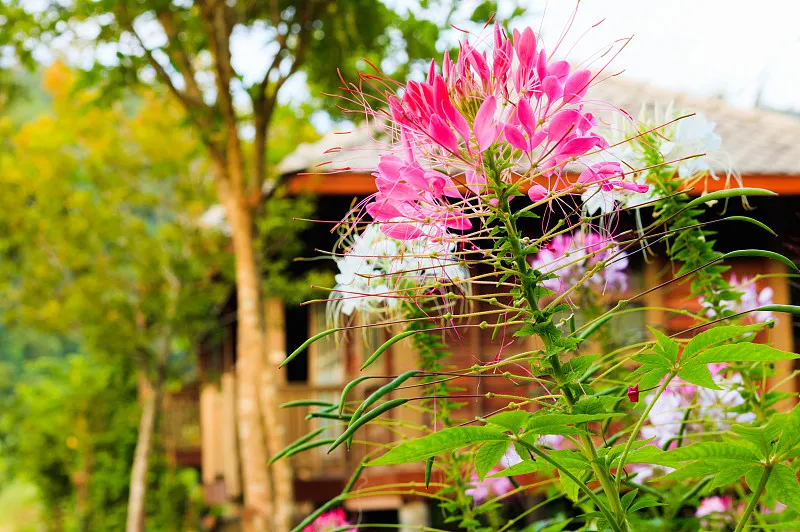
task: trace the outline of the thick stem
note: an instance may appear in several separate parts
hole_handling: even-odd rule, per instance
[[[734,532],[739,532],[743,531],[751,515],[755,509],[763,493],[772,471],[772,465],[766,465],[758,484]]]
[[[597,477],[608,499],[614,517],[609,517],[609,522],[616,530],[620,530],[620,523],[627,529],[625,514],[619,496],[619,490],[615,486],[609,472],[599,463],[597,451],[591,437],[587,434],[582,434],[581,439],[584,453],[591,462],[593,471]],[[531,268],[524,255],[519,236],[515,225],[511,220],[511,211],[507,196],[504,191],[501,195],[501,205],[505,215],[505,223],[508,237],[519,275],[522,279],[523,293],[530,308],[538,311],[539,307],[532,289],[523,279],[530,274]],[[549,359],[552,367],[555,379],[560,384],[564,384],[564,374],[557,354],[553,354]],[[575,400],[570,389],[564,385],[563,390],[564,398],[570,407],[574,406]],[[602,511],[607,512],[605,507],[592,493],[592,499]],[[547,339],[543,338],[547,346]],[[574,476],[567,474],[574,480]]]
[[[548,455],[538,449],[533,445],[521,440],[517,441],[532,453],[538,456],[552,465],[562,474],[569,478],[578,485],[578,486],[595,504],[604,515],[612,528],[616,532],[622,532],[623,530],[617,521],[617,517],[611,514],[609,510],[588,486],[566,468],[553,459]]]

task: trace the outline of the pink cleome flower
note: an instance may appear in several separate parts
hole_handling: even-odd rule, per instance
[[[628,265],[627,255],[623,252],[610,240],[597,233],[576,231],[573,235],[563,234],[554,237],[547,248],[542,250],[530,261],[533,268],[545,274],[553,273],[559,277],[548,279],[543,282],[544,286],[558,293],[562,293],[566,288],[576,283],[591,269],[601,262],[610,261],[588,280],[589,284],[600,289],[611,288],[624,291],[627,287],[627,276],[625,272]]]
[[[567,61],[551,61],[531,28],[513,32],[513,42],[498,24],[494,29],[494,47],[488,51],[480,51],[466,40],[462,42],[455,63],[445,53],[440,73],[436,73],[436,63],[432,60],[426,81],[408,81],[400,97],[388,96],[391,130],[400,140],[397,150],[402,152],[402,159],[395,154],[383,154],[375,176],[378,190],[365,209],[377,222],[384,222],[394,238],[416,238],[425,232],[418,222],[429,224],[431,235],[440,236],[449,229],[462,230],[472,227],[465,209],[452,204],[467,206],[458,187],[477,197],[489,189],[483,162],[487,152],[495,145],[502,147],[503,167],[521,170],[526,178],[537,176],[561,178],[565,165],[607,147],[607,142],[593,130],[597,122],[582,101],[595,77],[587,70],[572,71]],[[618,163],[583,163],[586,168],[577,187],[599,183],[604,190],[618,188],[646,192],[647,186],[626,182]],[[542,185],[531,183],[530,196],[535,202],[545,198],[550,191]],[[501,178],[510,179],[511,173],[507,169]],[[446,168],[450,175],[436,171]]]
[[[701,500],[700,504],[696,511],[695,516],[698,517],[702,517],[717,513],[727,513],[733,510],[733,501],[731,496],[711,496]]]
[[[476,473],[472,473],[470,481],[470,487],[465,490],[465,494],[473,498],[473,503],[479,504],[491,497],[504,495],[513,489],[513,485],[508,477],[504,477],[490,478],[490,476],[498,472],[498,469],[492,469],[482,481],[479,478]]]
[[[340,528],[351,524],[347,519],[345,512],[342,508],[336,508],[336,509],[325,512],[319,516],[309,525],[304,528],[302,532],[326,532]],[[356,528],[352,528],[343,532],[356,532]]]

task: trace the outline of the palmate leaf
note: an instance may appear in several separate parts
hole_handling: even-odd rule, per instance
[[[752,445],[757,451],[760,458],[764,458],[772,452],[773,443],[778,439],[786,422],[787,414],[774,414],[766,425],[761,426],[745,425],[734,425],[730,431],[739,436],[743,441]]]
[[[678,372],[677,376],[686,381],[692,384],[714,390],[722,390],[714,381],[707,365],[697,365],[695,366],[688,367]]]
[[[796,448],[800,442],[800,405],[796,405],[788,416],[783,426],[782,432],[778,441],[776,449],[778,453],[786,453]]]
[[[665,453],[663,460],[673,463],[694,460],[721,459],[729,459],[755,463],[759,463],[759,457],[751,450],[743,446],[728,442],[703,442],[670,450]]]
[[[665,451],[653,446],[646,446],[631,452],[626,459],[626,463],[643,463],[674,467],[681,463],[698,460],[721,459],[735,460],[744,463],[759,464],[759,457],[750,449],[741,445],[725,442],[704,442]]]
[[[678,343],[652,327],[648,327],[657,339],[657,342],[655,347],[655,351],[664,361],[668,365],[673,364],[676,362],[679,349]]]
[[[524,461],[509,467],[492,475],[488,478],[495,478],[522,475],[544,471],[550,471],[554,469],[554,466],[543,460],[524,460]]]
[[[739,469],[752,467],[751,463],[733,459],[706,459],[692,462],[687,465],[680,467],[662,478],[664,480],[672,480],[674,481],[687,479],[704,477],[710,475],[715,475],[725,470],[733,468]],[[743,476],[745,472],[741,472],[736,478]]]
[[[603,421],[610,418],[622,416],[622,413],[600,413],[596,414],[548,414],[533,416],[529,419],[525,427],[525,433],[550,434],[557,434],[555,433],[546,431],[566,426],[590,422]]]
[[[684,362],[701,351],[716,344],[736,338],[748,333],[757,331],[765,327],[767,324],[760,323],[758,324],[743,326],[726,326],[714,327],[695,336],[684,348],[682,356]]]
[[[766,487],[767,493],[796,512],[800,513],[800,485],[796,473],[784,464],[776,464],[768,480]]]
[[[568,476],[563,473],[564,472],[559,471],[559,477],[560,483],[565,492],[567,497],[575,503],[578,499],[579,494],[580,492],[580,486]],[[581,472],[578,470],[571,470],[570,468],[570,473],[576,476]]]
[[[763,344],[740,343],[738,344],[724,345],[710,348],[699,354],[687,361],[682,361],[682,367],[689,367],[701,364],[705,364],[727,362],[773,362],[800,358],[800,354],[783,351]]]
[[[528,420],[533,414],[523,410],[510,410],[512,411],[502,412],[489,417],[485,420],[489,424],[496,425],[512,432],[516,432],[525,426]]]
[[[759,471],[760,467],[756,465],[748,465],[736,465],[728,467],[719,471],[708,486],[709,491],[719,488],[726,487],[738,482],[742,477],[752,473],[755,469]]]
[[[492,441],[481,446],[475,456],[475,471],[482,482],[488,471],[498,463],[508,449],[509,443],[505,441]]]
[[[385,454],[367,464],[372,466],[401,464],[424,460],[433,456],[478,443],[494,441],[509,441],[509,436],[499,430],[489,427],[473,427],[465,426],[445,429],[418,439],[407,441],[393,448]]]

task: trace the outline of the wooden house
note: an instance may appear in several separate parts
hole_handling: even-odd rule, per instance
[[[718,241],[723,250],[749,245],[792,255],[792,238],[800,238],[800,118],[763,110],[737,109],[720,100],[692,97],[625,80],[611,79],[599,85],[592,94],[636,115],[644,103],[673,101],[678,108],[701,111],[715,122],[733,166],[741,173],[744,186],[767,188],[779,193],[780,197],[753,198],[754,211],[747,213],[772,226],[781,237],[776,239],[745,224],[721,226]],[[187,411],[174,421],[178,407],[168,415],[168,445],[172,445],[177,462],[200,467],[207,499],[212,502],[234,501],[242,494],[235,432],[235,346],[236,316],[235,301],[230,301],[220,316],[220,333],[202,346],[199,363],[199,382],[196,389],[169,401],[182,401]],[[378,155],[372,152],[336,153],[335,147],[355,147],[369,144],[368,132],[361,131],[345,135],[329,135],[313,145],[301,145],[281,166],[294,192],[311,191],[317,195],[320,219],[336,220],[346,213],[354,196],[363,197],[375,191],[370,171],[347,170],[332,174],[310,174],[321,161],[333,160],[326,168],[355,165],[373,169]],[[381,344],[381,331],[372,331],[372,337],[338,343],[331,337],[318,343],[284,370],[280,402],[303,398],[337,402],[343,385],[359,374],[358,368],[371,347]],[[317,505],[338,494],[365,450],[357,445],[349,453],[342,448],[328,455],[320,448],[293,458],[297,502]],[[284,306],[279,300],[267,298],[268,360],[281,359],[309,336],[326,328],[324,306]],[[767,275],[758,285],[772,287],[774,303],[800,304],[800,289],[786,275],[786,266],[765,260],[752,260],[733,263],[737,275]],[[491,362],[500,346],[473,329],[459,338],[448,338],[456,365]],[[424,521],[424,505],[399,495],[363,499],[353,503],[352,510],[396,512],[399,523]],[[621,333],[646,335],[644,324],[659,325],[674,333],[687,327],[682,318],[651,310],[619,325]],[[376,374],[397,374],[416,365],[406,346],[397,343],[371,370]],[[633,263],[631,290],[660,283],[672,274],[657,261]],[[325,421],[306,421],[307,409],[295,408],[281,411],[286,441],[292,441]],[[782,315],[770,338],[781,349],[792,350],[800,343],[800,324],[787,315]],[[421,478],[421,471],[416,467],[369,471],[362,482],[370,484]],[[650,294],[647,306],[700,306],[695,302],[684,300],[685,284]],[[331,249],[334,240],[327,231],[317,230],[306,235],[309,254],[316,248]],[[467,405],[466,417],[502,407],[503,401],[478,397]],[[483,384],[502,393],[504,386],[515,386],[504,379],[489,379],[497,384]],[[785,362],[779,370],[788,376],[796,367]],[[367,433],[364,438],[390,438],[389,433]],[[522,340],[507,348],[507,353],[523,349]],[[368,393],[371,388],[362,388],[352,398]],[[193,436],[192,445],[186,445],[186,434]],[[795,390],[795,383],[789,380],[784,386]],[[475,384],[466,382],[462,386],[474,390]],[[711,181],[711,190],[723,184]],[[741,208],[732,202],[730,212]]]

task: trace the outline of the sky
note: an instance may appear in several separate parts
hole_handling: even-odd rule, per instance
[[[759,100],[761,105],[781,110],[800,111],[800,1],[793,0],[582,0],[568,42],[580,41],[573,52],[576,58],[584,57],[621,37],[634,37],[612,64],[613,70],[625,70],[625,76],[667,88],[693,93],[702,96],[720,96],[736,106],[751,107]],[[533,5],[540,6],[547,4],[544,28],[546,41],[561,29],[574,9],[575,2],[570,0],[553,0],[546,2],[534,0]],[[601,24],[581,37],[585,30],[601,20]]]
[[[663,87],[704,96],[719,96],[736,106],[749,107],[757,104],[778,110],[800,112],[800,0],[610,0],[581,0],[570,31],[556,52],[557,56],[579,63],[623,38],[633,37],[609,67],[608,72],[624,71],[624,76]],[[517,4],[527,6],[528,14],[514,23],[515,28],[529,25],[541,30],[547,50],[552,50],[566,24],[575,11],[577,0],[498,0],[498,19],[508,15]],[[235,69],[248,81],[260,79],[274,52],[272,35],[265,28],[235,31],[231,44]],[[480,34],[471,41],[492,37],[490,32],[468,22],[468,17],[481,0],[460,0],[452,23]],[[419,0],[384,0],[387,4],[442,22],[447,13],[432,0],[430,9],[421,10]],[[297,75],[282,90],[285,101],[301,101],[309,96],[302,75]],[[74,59],[88,53],[81,62],[89,62],[92,54],[101,61],[115,61],[115,49],[77,50],[66,45]],[[154,28],[153,21],[141,20],[139,26],[146,42],[153,47],[160,45],[159,28]],[[441,50],[454,46],[461,33],[450,29],[442,33],[438,45]],[[92,24],[85,24],[76,31],[90,40],[97,30]],[[322,119],[318,127],[325,129],[326,120]],[[242,92],[240,102],[246,104],[246,97]]]

